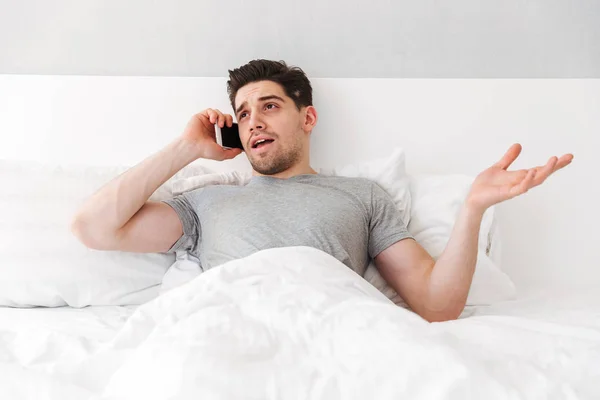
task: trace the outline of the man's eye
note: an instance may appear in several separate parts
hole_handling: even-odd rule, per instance
[[[266,107],[267,109],[271,109],[273,108],[277,106],[274,104],[267,104]]]
[[[241,113],[239,117],[240,119],[245,117],[247,114],[248,113],[244,112],[242,113]]]

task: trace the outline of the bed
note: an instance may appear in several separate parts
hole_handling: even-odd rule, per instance
[[[108,390],[107,398],[141,398],[145,399],[190,398],[194,395],[225,399],[294,398],[396,398],[403,396],[420,399],[488,398],[495,399],[524,398],[554,398],[593,399],[599,396],[600,345],[600,295],[590,292],[539,294],[516,300],[468,309],[459,320],[426,326],[406,315],[397,315],[402,308],[368,299],[320,305],[325,314],[319,319],[320,329],[313,333],[310,321],[301,322],[283,340],[284,327],[248,317],[253,311],[264,310],[266,304],[254,299],[254,307],[229,308],[215,304],[198,306],[196,312],[184,316],[147,314],[141,308],[117,306],[77,309],[66,307],[47,309],[0,309],[1,364],[3,397],[13,399],[91,399]],[[306,300],[269,313],[280,318],[295,313],[305,313]],[[304,327],[306,337],[298,334],[298,327]],[[205,327],[197,318],[211,323]],[[195,337],[191,332],[202,333],[202,338]],[[200,305],[208,299],[195,299]]]
[[[456,210],[472,175],[496,160],[513,141],[524,143],[523,165],[543,163],[551,154],[575,153],[575,164],[534,192],[489,211],[484,218],[476,276],[466,309],[458,320],[431,324],[412,313],[371,269],[369,277],[360,277],[332,257],[315,249],[300,247],[270,249],[204,272],[188,254],[120,254],[91,251],[76,244],[64,227],[75,205],[100,185],[167,143],[197,109],[210,105],[228,111],[223,78],[35,76],[0,76],[0,217],[0,392],[5,399],[298,399],[467,399],[600,399],[600,274],[594,266],[598,194],[585,183],[594,178],[591,148],[598,144],[595,108],[600,100],[600,84],[593,80],[471,80],[383,80],[315,79],[315,104],[322,115],[313,140],[313,163],[329,173],[352,174],[376,178],[393,196],[417,237],[435,254],[447,238]],[[199,161],[182,172],[155,194],[156,198],[174,195],[179,184],[203,177],[199,184],[216,184],[249,169],[242,157],[225,163]]]

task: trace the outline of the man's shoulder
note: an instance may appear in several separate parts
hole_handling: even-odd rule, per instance
[[[221,184],[212,184],[193,189],[183,193],[188,200],[194,202],[194,201],[199,202],[201,199],[210,198],[217,196],[225,195],[229,195],[236,191],[242,190],[245,187],[241,185]]]

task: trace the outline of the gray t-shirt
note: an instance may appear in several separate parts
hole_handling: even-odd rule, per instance
[[[234,259],[238,259],[264,249],[289,246],[309,246],[325,251],[336,258],[363,277],[371,259],[393,244],[405,238],[412,238],[390,196],[376,183],[366,179],[307,174],[285,179],[263,176],[254,176],[247,185],[221,185],[209,186],[188,192],[165,201],[176,211],[183,225],[183,235],[168,251],[187,250],[200,259],[202,268],[206,270]]]

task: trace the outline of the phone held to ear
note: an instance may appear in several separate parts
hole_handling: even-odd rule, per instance
[[[226,125],[222,128],[215,124],[215,129],[216,139],[217,143],[224,148],[229,149],[234,148],[238,148],[243,150],[243,146],[240,139],[238,125],[237,123],[233,123],[231,128],[226,126]]]

